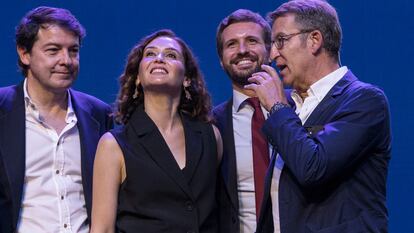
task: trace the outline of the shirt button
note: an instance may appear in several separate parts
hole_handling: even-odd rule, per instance
[[[186,203],[186,210],[188,211],[192,211],[194,208],[193,204],[189,201],[187,202]]]
[[[233,215],[231,219],[233,224],[237,223],[236,222],[236,217],[234,216]]]
[[[64,196],[63,195],[59,198],[62,200],[64,200]]]
[[[58,170],[56,170],[55,173],[58,174],[61,172]]]
[[[67,224],[62,225],[65,227],[63,228],[67,228]]]

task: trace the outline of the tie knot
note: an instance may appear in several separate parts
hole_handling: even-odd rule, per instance
[[[255,111],[259,109],[260,109],[260,102],[258,98],[256,97],[251,97],[247,99],[246,98],[247,103],[249,103],[255,110]]]

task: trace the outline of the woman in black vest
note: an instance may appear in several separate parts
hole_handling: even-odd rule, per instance
[[[222,149],[221,137],[217,129],[211,125],[209,115],[211,107],[210,98],[206,90],[203,78],[195,59],[187,45],[170,30],[160,30],[146,37],[132,49],[129,55],[124,73],[120,77],[120,90],[117,100],[116,120],[123,126],[105,134],[99,142],[94,166],[92,224],[91,232],[143,232],[147,233],[158,232],[217,232],[217,221],[215,211],[215,192],[217,167]]]

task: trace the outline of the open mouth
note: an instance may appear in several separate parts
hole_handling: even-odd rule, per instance
[[[255,67],[255,60],[249,57],[245,57],[243,58],[235,60],[231,63],[234,64],[237,68],[242,70],[247,69],[251,69],[254,65]]]
[[[236,64],[237,65],[248,65],[253,64],[253,61],[250,59],[243,59],[236,61],[235,65]]]
[[[237,57],[233,58],[230,62],[230,64],[233,64],[241,68],[250,68],[258,59],[258,57],[252,54],[246,53],[248,54],[238,54]]]
[[[154,67],[156,68],[152,68],[150,71],[150,74],[168,74],[168,72],[165,68],[159,67]]]
[[[277,65],[277,67],[279,70],[279,72],[281,72],[288,66],[286,65]]]

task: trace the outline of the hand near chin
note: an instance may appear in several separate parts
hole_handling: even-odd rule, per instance
[[[270,66],[266,65],[262,65],[261,67],[263,71],[255,73],[247,80],[251,83],[244,86],[245,89],[254,91],[262,104],[268,112],[276,102],[279,102],[287,104],[287,100],[285,94],[282,82],[281,82],[280,78],[275,69]]]

